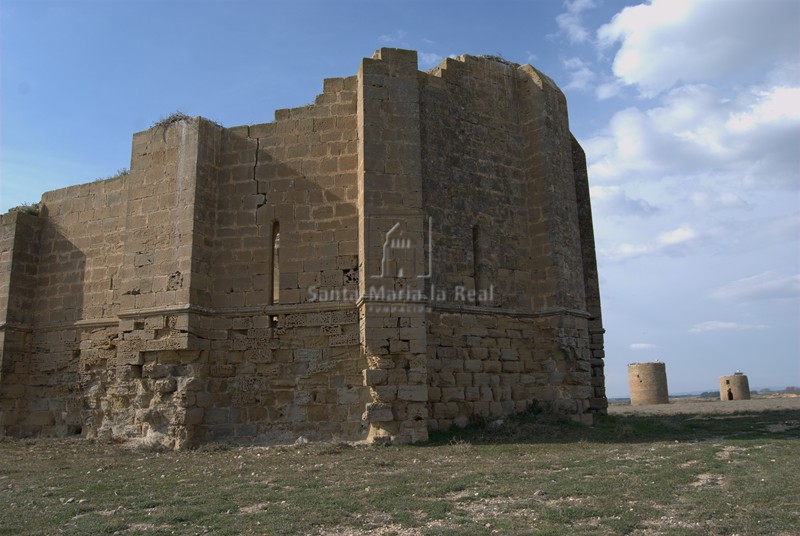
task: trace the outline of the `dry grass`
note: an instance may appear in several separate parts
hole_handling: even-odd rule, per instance
[[[179,110],[170,114],[165,117],[162,117],[151,125],[151,128],[157,127],[165,129],[175,123],[191,119],[191,117]]]
[[[38,216],[40,211],[40,207],[38,203],[28,202],[18,206],[10,208],[8,212],[23,212],[34,216]]]
[[[797,410],[749,414],[610,417],[590,428],[529,414],[492,426],[475,426],[457,433],[439,434],[427,445],[399,447],[358,446],[340,442],[264,448],[210,446],[192,451],[160,452],[127,449],[115,444],[83,440],[0,440],[0,534],[370,534],[391,535],[438,534],[794,534],[800,523],[800,492],[792,479],[800,470],[800,429],[791,424],[800,420]]]

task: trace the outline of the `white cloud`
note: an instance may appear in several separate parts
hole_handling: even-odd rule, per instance
[[[525,51],[526,57],[526,61],[530,63],[536,62],[538,60],[538,56],[534,53],[528,50]]]
[[[597,185],[590,188],[592,204],[599,208],[605,216],[610,217],[647,216],[657,213],[658,209],[643,199],[631,198],[626,193],[620,186],[613,186]]]
[[[605,260],[613,262],[619,262],[647,255],[665,255],[678,257],[686,255],[695,248],[699,241],[699,235],[691,226],[684,225],[670,231],[660,233],[655,239],[644,243],[623,243],[607,248],[603,247],[599,248],[600,256]]]
[[[584,26],[582,21],[581,12],[587,9],[593,8],[596,5],[594,0],[567,0],[564,4],[566,9],[565,13],[559,14],[556,18],[556,22],[559,28],[567,37],[570,42],[575,43],[579,43],[587,41],[590,37],[590,33]]]
[[[788,60],[795,61],[798,51],[796,33],[797,22],[800,18],[800,3],[786,0],[728,0],[724,2],[712,0],[652,0],[652,2],[625,8],[597,31],[598,42],[605,48],[620,42],[613,64],[613,73],[627,84],[636,85],[644,95],[652,96],[681,83],[710,82],[733,76],[739,77],[748,70]]]
[[[586,63],[577,57],[567,59],[562,63],[570,75],[570,80],[564,89],[588,90],[591,84],[594,80],[596,76]]]
[[[695,207],[706,212],[714,210],[725,209],[734,209],[738,208],[749,207],[749,204],[738,194],[731,192],[697,191],[689,194],[689,199]]]
[[[731,259],[745,259],[757,252],[765,252],[764,262],[769,262],[771,266],[783,267],[784,272],[793,273],[800,234],[800,214],[751,217],[744,217],[740,211],[758,211],[758,207],[733,208],[724,213],[729,217],[717,220],[710,218],[711,213],[703,213],[679,197],[674,203],[665,199],[659,204],[658,211],[646,217],[632,220],[633,215],[608,210],[609,206],[599,201],[593,209],[599,259],[605,263],[618,263],[645,257],[666,257],[677,259],[690,256],[716,258],[710,266],[698,258],[696,262],[702,263],[699,271],[715,270],[714,266],[720,262],[720,256],[727,258],[726,263],[735,262]],[[767,206],[761,212],[767,212],[782,208]],[[676,218],[687,218],[683,224],[675,225]],[[713,296],[721,299],[721,293]],[[791,281],[783,281],[787,286]]]
[[[797,189],[800,185],[800,152],[796,149],[800,135],[800,87],[765,88],[758,86],[744,88],[732,97],[710,86],[695,85],[676,88],[665,95],[662,104],[644,110],[632,107],[616,112],[605,130],[584,142],[591,179],[601,181],[622,180],[634,177],[655,179],[673,175],[717,174],[731,187]]]
[[[419,66],[421,70],[426,70],[439,65],[444,58],[441,56],[434,53],[419,52]]]
[[[660,234],[658,238],[658,245],[667,246],[684,243],[692,240],[697,237],[696,231],[690,227],[684,226],[674,230],[663,233]]]
[[[598,85],[595,89],[595,95],[598,100],[605,100],[619,95],[622,91],[622,87],[616,80],[611,82],[605,82]]]
[[[781,253],[778,258],[772,257],[770,262],[783,264],[787,260],[791,262],[796,256],[800,234],[800,214],[783,215],[779,212],[783,209],[778,208],[781,201],[796,201],[800,200],[797,196],[780,196],[786,199],[777,199],[778,196],[774,195],[769,198],[770,205],[763,208],[761,213],[777,212],[777,215],[744,218],[734,211],[728,218],[717,222],[704,233],[708,241],[709,250],[719,254],[734,255],[748,254],[752,252],[769,248],[776,245],[780,245]]]
[[[796,299],[800,296],[800,274],[789,276],[780,275],[772,271],[767,271],[757,275],[740,279],[724,285],[712,292],[711,296],[715,299],[745,302],[754,301]]]
[[[383,34],[378,37],[379,40],[388,43],[396,43],[402,41],[406,37],[407,33],[405,30],[398,30],[393,33],[387,34]]]
[[[599,250],[600,257],[604,260],[612,262],[619,262],[634,258],[643,256],[652,253],[654,250],[653,246],[648,244],[638,244],[622,243],[609,248],[600,247]]]
[[[800,87],[776,87],[769,90],[758,92],[758,102],[746,110],[731,114],[725,125],[730,129],[737,132],[751,131],[759,126],[785,122],[793,123],[800,122]]]
[[[786,355],[785,348],[794,348],[800,299],[800,107],[800,50],[795,29],[800,3],[729,0],[636,0],[641,6],[624,10],[597,35],[602,41],[596,56],[572,51],[561,58],[579,57],[583,63],[562,64],[561,80],[575,89],[586,89],[602,102],[590,112],[592,121],[605,121],[605,127],[579,136],[587,157],[603,296],[608,323],[626,325],[630,333],[651,333],[638,340],[608,337],[609,348],[642,356],[659,353],[653,342],[664,340],[687,349],[706,339],[728,357],[746,359],[740,349],[757,344],[768,355]],[[587,82],[576,77],[583,66],[595,76]],[[693,315],[676,324],[676,311],[689,311]],[[587,29],[591,31],[589,13],[582,14]],[[634,13],[651,18],[624,19]],[[776,17],[783,7],[791,12]]]
[[[689,329],[689,333],[700,333],[712,331],[727,330],[758,330],[765,329],[769,326],[763,325],[739,324],[734,322],[716,321],[707,321],[695,325]]]

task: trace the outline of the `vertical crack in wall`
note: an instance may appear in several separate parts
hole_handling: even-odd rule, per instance
[[[259,155],[260,138],[255,138],[256,145],[255,150],[255,154],[253,170],[253,180],[256,181],[257,193],[261,193],[258,190],[257,171]]]
[[[259,163],[259,156],[260,140],[257,136],[255,139],[256,143],[255,152],[255,156],[253,170],[253,175],[252,177],[255,182],[256,186],[256,195],[263,195],[262,199],[256,207],[255,220],[257,225],[259,224],[258,217],[258,212],[260,208],[266,204],[266,193],[260,191],[260,187],[259,182],[257,178],[257,170]]]

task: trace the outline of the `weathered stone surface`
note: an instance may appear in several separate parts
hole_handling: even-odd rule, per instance
[[[374,402],[367,404],[366,409],[362,418],[366,421],[373,422],[389,422],[395,420],[390,406],[391,405],[377,402]]]
[[[605,408],[603,333],[585,157],[569,130],[565,97],[550,79],[532,67],[489,57],[451,57],[426,74],[418,70],[416,52],[386,48],[363,60],[356,76],[325,80],[322,94],[310,106],[276,111],[274,122],[225,128],[200,118],[172,118],[133,136],[130,174],[44,193],[36,215],[16,210],[0,216],[0,425],[4,434],[117,436],[181,447],[221,438],[244,442],[330,437],[395,442],[425,441],[428,429],[466,424],[471,417],[497,417],[525,409],[536,401],[585,423]]]

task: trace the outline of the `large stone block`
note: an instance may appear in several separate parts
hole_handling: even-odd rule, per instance
[[[428,389],[427,385],[399,385],[397,393],[397,399],[405,401],[427,401]]]

